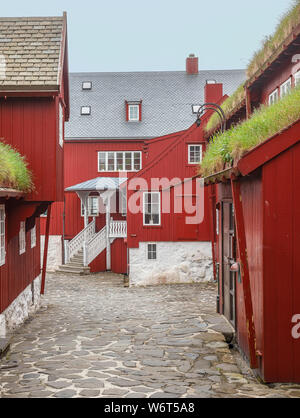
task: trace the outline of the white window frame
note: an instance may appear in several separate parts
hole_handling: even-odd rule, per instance
[[[25,253],[26,251],[26,236],[25,223],[23,220],[21,223],[20,221],[19,239],[19,254],[21,255]]]
[[[276,90],[273,91],[269,96],[269,104],[270,106],[278,102],[279,98],[279,92],[277,87]]]
[[[91,106],[81,106],[81,115],[86,116],[92,115],[91,114]]]
[[[92,82],[90,81],[85,81],[83,82],[82,83],[82,90],[87,91],[88,89],[88,91],[92,90]]]
[[[88,217],[98,217],[99,215],[99,196],[88,196]],[[92,207],[93,209],[92,201],[97,199],[97,214],[92,213]],[[82,200],[81,203],[81,216],[84,217],[84,206]]]
[[[63,147],[64,139],[64,109],[62,103],[59,103],[59,144],[62,148]]]
[[[202,161],[203,153],[203,149],[201,144],[189,144],[188,147],[188,164],[195,165],[200,164]],[[200,149],[200,161],[194,162],[195,161],[191,161],[191,151],[192,147],[199,147]]]
[[[146,259],[151,262],[153,262],[157,261],[158,257],[157,256],[157,243],[147,243],[146,246]],[[154,254],[155,254],[155,258],[153,258],[149,257],[151,253]],[[154,246],[155,248],[154,250],[149,248],[151,247],[149,246]]]
[[[5,205],[0,205],[0,266],[2,266],[5,264],[6,260],[6,231],[5,226],[6,218],[5,209]]]
[[[159,192],[144,192],[143,195],[143,225],[149,227],[154,227],[161,226],[161,193]],[[159,196],[158,203],[158,210],[159,222],[157,223],[146,223],[146,215],[148,214],[145,210],[146,195],[150,195],[149,194],[153,195],[157,195]],[[151,213],[152,215],[152,212]]]
[[[298,87],[296,86],[300,85],[300,70],[294,74],[295,87]]]
[[[280,86],[280,98],[282,98],[289,94],[292,89],[292,78],[290,77],[289,79]],[[288,88],[289,85],[289,90]]]
[[[31,230],[31,249],[35,248],[36,246],[36,225],[34,225],[34,226]]]
[[[142,168],[142,152],[140,151],[99,151],[98,154],[98,172],[137,172],[141,170]],[[108,158],[109,154],[113,154],[114,162],[114,169],[109,171],[108,166]],[[123,165],[122,169],[117,169],[117,154],[122,154],[123,156]],[[126,154],[131,154],[131,168],[130,170],[126,169]],[[100,169],[100,157],[101,155],[105,155],[105,169],[103,170]],[[139,168],[135,170],[135,154],[139,154]]]
[[[131,122],[136,122],[140,121],[140,105],[138,104],[128,104],[128,121]],[[131,116],[131,109],[135,109],[136,111],[136,118]]]

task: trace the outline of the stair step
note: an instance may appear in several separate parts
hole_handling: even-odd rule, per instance
[[[87,275],[90,273],[90,269],[85,267],[79,268],[67,266],[59,266],[59,269],[55,272],[59,273],[70,274],[83,275]]]

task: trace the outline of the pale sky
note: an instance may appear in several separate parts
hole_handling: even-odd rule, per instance
[[[203,0],[188,1],[180,0],[115,0],[111,1],[97,0],[82,1],[74,0],[14,0],[2,1],[0,11],[1,17],[14,16],[51,16],[62,15],[63,10],[67,12],[68,20],[69,55],[70,71],[74,72],[89,71],[93,72],[146,71],[168,71],[185,70],[185,58],[192,52],[199,57],[199,69],[238,69],[245,68],[253,54],[259,48],[264,37],[273,33],[276,25],[282,15],[291,5],[291,0],[215,0],[211,1]]]

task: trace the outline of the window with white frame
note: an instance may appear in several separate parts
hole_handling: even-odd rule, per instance
[[[25,226],[25,222],[21,222],[20,224],[19,239],[19,253],[20,255],[25,253],[26,251],[26,235]]]
[[[117,152],[111,151],[113,152],[98,152],[98,172],[121,172],[140,171],[142,167],[141,151],[130,151],[122,152],[124,151]]]
[[[82,84],[82,90],[92,90],[92,82],[90,81],[84,81]]]
[[[150,260],[157,260],[157,244],[151,243],[152,244],[147,244],[147,259]]]
[[[131,121],[139,121],[140,119],[140,106],[137,104],[129,104],[128,107],[128,120]]]
[[[85,115],[91,115],[91,106],[82,106],[81,109],[81,115],[87,116]]]
[[[0,205],[0,266],[4,265],[5,263],[5,258],[6,254],[5,249],[5,207],[4,205]]]
[[[201,163],[202,159],[202,145],[198,144],[196,145],[189,145],[188,148],[188,163],[191,164],[196,164]]]
[[[291,79],[290,77],[287,81],[280,86],[280,97],[282,98],[289,94],[292,88],[292,84]]]
[[[269,96],[269,105],[272,105],[278,102],[279,98],[279,96],[278,89],[274,90]]]
[[[90,217],[94,217],[99,215],[99,196],[89,196],[88,199],[88,216]],[[81,216],[84,216],[84,205],[82,201],[81,206]]]
[[[35,248],[36,246],[36,224],[31,230],[31,248]]]
[[[299,86],[300,84],[300,71],[296,72],[298,73],[295,73],[294,77],[295,83],[295,87]]]
[[[59,144],[62,148],[63,147],[64,133],[64,112],[62,104],[60,102],[59,107]]]
[[[145,226],[151,226],[160,225],[161,223],[161,209],[160,192],[144,192],[143,197],[143,218],[144,218],[143,222]]]

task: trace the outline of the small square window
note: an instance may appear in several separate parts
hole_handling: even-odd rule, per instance
[[[148,244],[147,247],[147,259],[150,260],[157,260],[157,244]]]
[[[90,115],[91,113],[91,106],[82,106],[81,109],[81,115]]]
[[[188,163],[191,164],[197,164],[201,163],[202,159],[202,145],[189,145],[188,150]]]
[[[92,88],[92,82],[90,81],[86,81],[82,83],[82,90],[91,90]]]

